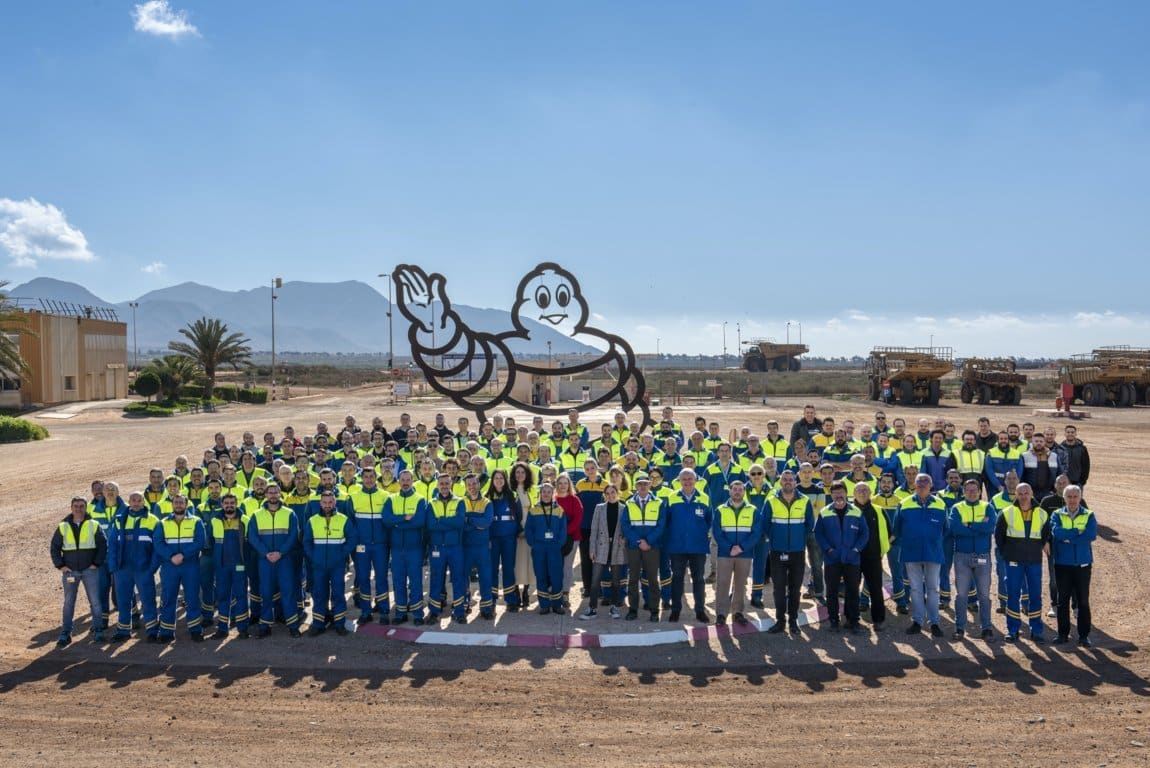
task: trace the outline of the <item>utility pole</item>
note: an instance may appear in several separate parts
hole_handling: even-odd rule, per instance
[[[133,347],[133,369],[138,373],[138,349],[137,326],[136,311],[140,302],[129,302],[132,313]]]
[[[275,330],[276,319],[275,310],[275,304],[278,297],[276,290],[282,287],[282,278],[276,277],[272,279],[271,288],[271,390],[271,399],[276,400],[276,353]]]
[[[388,366],[389,371],[394,369],[393,327],[393,285],[389,273],[382,273],[377,276],[383,278],[388,278],[387,282],[388,286],[388,309],[387,313],[388,325],[389,353],[388,358]]]

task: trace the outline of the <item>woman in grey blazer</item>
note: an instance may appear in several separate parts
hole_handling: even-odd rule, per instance
[[[607,485],[604,490],[604,501],[595,507],[590,534],[590,551],[593,564],[591,586],[588,608],[578,617],[583,620],[589,620],[596,617],[604,569],[610,568],[611,595],[615,598],[610,610],[611,619],[620,619],[625,581],[622,574],[626,561],[626,544],[622,530],[621,518],[626,512],[626,505],[620,502],[618,488],[614,485]]]

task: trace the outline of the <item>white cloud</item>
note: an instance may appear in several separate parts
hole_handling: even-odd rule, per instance
[[[138,4],[133,8],[134,30],[148,34],[176,39],[188,36],[200,36],[199,30],[189,21],[187,12],[174,10],[170,6],[168,0],[150,0]]]
[[[95,259],[82,232],[68,224],[64,213],[54,205],[41,203],[35,199],[19,200],[0,198],[0,252],[11,259],[11,265],[15,267],[35,267],[40,259],[54,260],[91,261]]]
[[[166,271],[167,265],[163,262],[155,261],[142,267],[141,271],[147,274],[155,276],[161,275],[162,273]]]

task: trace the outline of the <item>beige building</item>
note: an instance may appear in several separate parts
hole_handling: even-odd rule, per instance
[[[27,311],[25,317],[30,333],[7,333],[17,337],[21,354],[29,367],[30,373],[18,380],[6,374],[0,384],[0,407],[12,408],[127,397],[128,377],[127,324],[119,322],[81,315],[50,314],[38,311]]]

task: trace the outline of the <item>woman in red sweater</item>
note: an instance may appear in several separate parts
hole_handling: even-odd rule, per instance
[[[582,503],[576,494],[571,479],[565,471],[557,476],[555,501],[564,511],[567,528],[567,540],[563,547],[563,583],[562,604],[565,610],[570,608],[569,592],[574,582],[574,560],[581,534],[581,523],[583,512]]]

